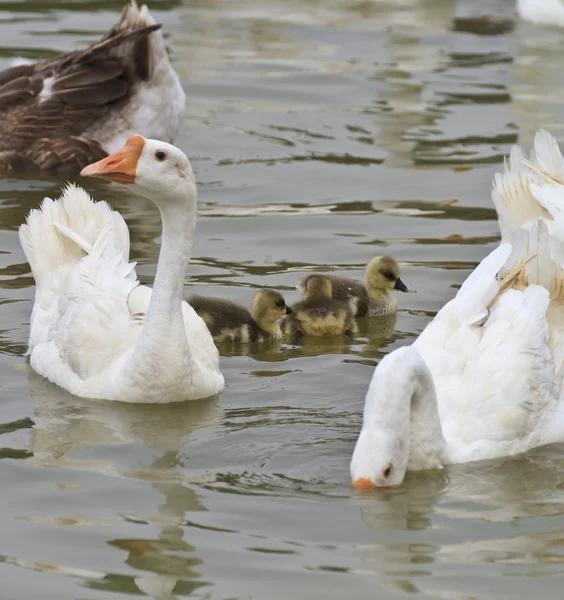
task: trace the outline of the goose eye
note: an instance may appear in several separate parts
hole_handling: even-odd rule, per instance
[[[166,152],[160,150],[155,152],[155,157],[158,161],[163,162],[165,159],[166,161],[167,156]]]
[[[276,302],[276,306],[280,308],[284,308],[285,306],[285,302],[282,300]]]
[[[396,279],[395,275],[390,272],[383,272],[382,275],[387,279],[391,281],[395,281]]]
[[[390,463],[383,472],[383,475],[385,479],[388,479],[391,474],[393,467]]]

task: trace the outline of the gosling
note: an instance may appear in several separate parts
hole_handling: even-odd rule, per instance
[[[333,298],[347,303],[354,316],[358,318],[366,316],[384,316],[395,314],[397,310],[397,300],[389,294],[389,290],[398,290],[406,293],[408,289],[400,278],[400,268],[395,259],[389,256],[376,256],[368,264],[365,271],[365,284],[350,278],[334,276],[324,276],[331,281]],[[309,279],[318,275],[310,275],[303,279],[298,286],[298,292],[303,298]]]
[[[287,306],[283,297],[279,292],[271,290],[261,289],[254,296],[250,312],[245,308],[227,300],[197,296],[193,296],[189,302],[199,316],[203,319],[216,342],[226,342],[243,343],[273,341],[282,339],[283,335],[279,322],[281,318],[293,311]]]
[[[284,319],[284,330],[287,335],[297,337],[301,335],[318,336],[346,334],[351,335],[357,332],[357,325],[352,312],[347,302],[332,298],[332,283],[329,278],[321,275],[311,275],[304,284],[303,300],[292,306],[292,314]]]

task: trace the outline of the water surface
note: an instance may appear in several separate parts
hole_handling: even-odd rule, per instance
[[[537,127],[547,127],[564,143],[564,77],[561,65],[564,31],[512,23],[514,9],[511,0],[415,0],[391,1],[307,0],[168,0],[153,3],[189,100],[179,144],[191,157],[201,191],[195,255],[186,278],[186,293],[216,294],[248,305],[257,287],[280,288],[291,303],[296,300],[295,286],[304,274],[318,269],[360,278],[366,261],[377,253],[390,253],[401,262],[403,281],[416,292],[397,296],[401,307],[395,323],[365,322],[354,340],[325,340],[241,351],[223,350],[222,368],[228,387],[218,399],[172,406],[137,406],[79,400],[32,374],[24,357],[34,286],[15,231],[44,195],[57,195],[62,180],[35,177],[0,181],[0,265],[2,310],[0,316],[0,531],[0,595],[11,600],[109,599],[143,595],[157,599],[400,598],[560,598],[564,579],[564,447],[543,448],[525,457],[454,467],[439,472],[411,475],[399,489],[359,496],[349,488],[348,463],[360,425],[364,396],[373,368],[382,355],[414,338],[500,238],[490,197],[490,180],[513,142],[529,144]],[[0,9],[3,35],[0,68],[16,56],[35,58],[82,47],[107,31],[121,7],[118,0],[51,2],[6,1]],[[96,198],[108,198],[128,221],[142,281],[152,283],[159,249],[160,224],[156,208],[146,201],[86,180]],[[484,15],[498,16],[494,23],[474,20]]]

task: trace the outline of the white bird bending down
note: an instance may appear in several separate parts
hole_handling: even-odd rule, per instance
[[[555,142],[545,131],[537,134],[532,161],[525,160],[520,149],[513,149],[510,164],[503,176],[495,177],[494,196],[504,242],[482,261],[461,287],[455,298],[444,307],[411,346],[394,351],[385,357],[376,368],[366,397],[363,424],[351,461],[352,484],[360,488],[397,485],[403,482],[406,471],[441,468],[445,465],[512,455],[540,445],[564,440],[564,237],[558,200],[563,197],[564,186],[560,185],[564,162]]]
[[[36,292],[30,327],[29,353],[32,369],[77,396],[129,402],[163,403],[204,398],[220,392],[224,386],[224,379],[219,369],[219,354],[204,322],[182,298],[184,276],[191,254],[196,221],[197,197],[196,183],[189,160],[178,148],[166,143],[133,135],[121,150],[83,169],[81,174],[129,185],[134,192],[153,201],[160,210],[163,230],[161,247],[153,290],[138,283],[134,264],[129,263],[129,231],[121,215],[104,202],[95,202],[80,188],[69,184],[58,201],[45,198],[40,209],[33,210],[18,233],[36,284]]]

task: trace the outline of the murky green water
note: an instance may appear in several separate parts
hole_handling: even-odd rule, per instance
[[[443,472],[412,475],[400,489],[360,496],[349,488],[348,463],[359,428],[365,391],[378,357],[415,337],[481,258],[497,244],[498,229],[490,199],[490,179],[514,141],[529,144],[536,127],[546,126],[564,143],[563,31],[519,25],[512,31],[464,20],[484,14],[513,18],[513,0],[405,0],[399,1],[299,0],[156,0],[152,8],[168,35],[168,44],[189,98],[180,145],[191,156],[200,186],[200,221],[185,290],[228,297],[248,305],[257,286],[280,288],[294,302],[294,287],[305,272],[328,269],[359,278],[369,257],[384,251],[401,261],[403,281],[417,293],[400,295],[396,330],[371,321],[353,341],[326,341],[227,354],[221,361],[228,387],[217,401],[154,407],[89,402],[70,397],[32,373],[24,357],[34,286],[15,229],[44,195],[55,195],[62,181],[42,179],[0,181],[0,484],[0,597],[12,600],[114,599],[145,595],[160,600],[188,597],[214,599],[360,598],[523,599],[561,599],[564,582],[564,447],[545,448],[523,458],[449,468]],[[121,1],[49,2],[20,0],[1,4],[2,41],[0,67],[16,56],[36,57],[80,47],[102,34],[114,22]],[[154,278],[160,228],[157,210],[150,203],[85,181],[97,198],[108,197],[124,215],[132,233],[132,253],[144,281]]]

